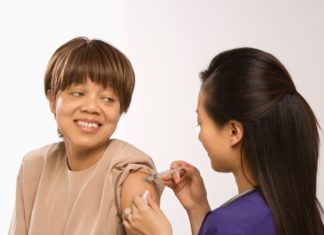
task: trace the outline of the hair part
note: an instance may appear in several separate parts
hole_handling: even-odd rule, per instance
[[[50,59],[44,77],[44,85],[45,95],[52,88],[55,99],[59,91],[63,91],[71,85],[76,84],[85,83],[87,79],[89,79],[105,88],[110,87],[114,90],[119,98],[121,106],[121,112],[126,112],[130,105],[135,84],[135,75],[131,64],[127,57],[119,50],[106,42],[98,39],[93,39],[91,40],[85,37],[77,37],[65,43],[57,49]]]
[[[220,127],[232,119],[242,122],[244,130],[242,149],[244,161],[258,184],[257,187],[264,196],[272,212],[278,235],[302,234],[315,235],[320,235],[324,234],[323,224],[321,218],[322,208],[316,197],[317,168],[319,155],[319,142],[318,125],[315,115],[306,101],[296,90],[295,86],[287,70],[274,56],[266,52],[252,48],[238,48],[221,53],[214,58],[206,71],[201,73],[202,87],[206,95],[205,106],[206,112]]]

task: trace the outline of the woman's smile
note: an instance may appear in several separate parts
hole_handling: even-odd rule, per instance
[[[99,130],[100,126],[102,126],[103,125],[98,122],[99,121],[91,120],[80,119],[73,121],[76,123],[77,127],[86,132],[90,132],[91,133],[95,132]]]

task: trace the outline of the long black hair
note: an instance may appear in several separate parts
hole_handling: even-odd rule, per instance
[[[322,220],[323,210],[316,196],[316,184],[319,153],[319,142],[318,123],[314,114],[307,102],[298,92],[287,70],[274,56],[266,52],[252,48],[237,48],[220,53],[212,61],[207,70],[201,73],[202,87],[206,95],[205,108],[208,114],[217,124],[222,126],[231,119],[239,121],[243,124],[244,133],[242,145],[243,161],[248,167],[257,183],[258,188],[264,196],[273,214],[278,235],[324,235],[324,229]]]

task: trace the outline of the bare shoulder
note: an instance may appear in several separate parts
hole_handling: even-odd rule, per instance
[[[148,175],[142,172],[134,172],[129,174],[123,183],[121,189],[121,208],[123,211],[126,207],[127,208],[131,207],[132,201],[133,196],[137,194],[141,194],[146,190],[148,190],[155,201],[159,204],[159,194],[154,184],[146,182],[145,179]]]

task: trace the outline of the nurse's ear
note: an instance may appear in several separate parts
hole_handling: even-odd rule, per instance
[[[47,95],[47,100],[48,100],[51,112],[55,115],[56,109],[55,101],[55,97],[54,90],[52,89],[48,89],[47,92],[46,97]]]
[[[230,120],[228,124],[228,131],[230,143],[231,146],[233,147],[242,142],[244,132],[242,123],[238,121],[234,120]]]

